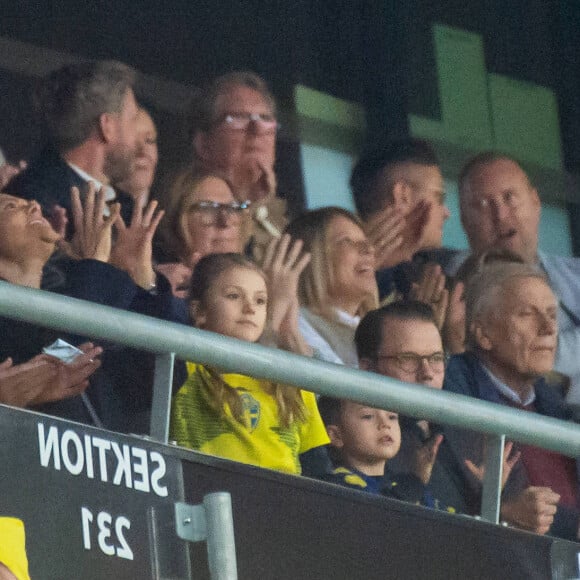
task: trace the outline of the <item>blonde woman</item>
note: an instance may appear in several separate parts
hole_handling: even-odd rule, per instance
[[[304,241],[303,251],[311,253],[311,260],[301,277],[299,286],[300,314],[300,331],[314,352],[314,356],[322,360],[354,367],[358,366],[354,338],[354,333],[361,316],[378,306],[378,294],[375,276],[375,261],[374,250],[364,233],[358,218],[346,210],[335,207],[328,207],[304,213],[289,224],[286,231],[293,239]]]

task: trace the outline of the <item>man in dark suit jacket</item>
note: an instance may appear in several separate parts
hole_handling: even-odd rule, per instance
[[[86,191],[89,181],[93,181],[98,189],[104,188],[108,202],[114,199],[121,202],[124,219],[130,218],[132,206],[129,196],[116,192],[109,183],[122,181],[129,173],[137,149],[137,133],[136,128],[138,109],[133,90],[135,72],[127,66],[116,61],[97,61],[65,66],[51,73],[39,84],[35,97],[35,103],[49,146],[4,188],[7,193],[27,199],[37,199],[46,215],[57,222],[63,218],[55,210],[55,205],[64,208],[70,214],[70,187],[78,187],[82,196]]]

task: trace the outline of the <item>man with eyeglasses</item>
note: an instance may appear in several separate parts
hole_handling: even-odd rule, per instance
[[[406,382],[420,384],[433,388],[442,388],[446,374],[446,361],[439,332],[429,305],[417,302],[396,302],[367,314],[360,323],[355,336],[360,368],[371,371]],[[478,515],[480,509],[483,448],[483,439],[478,433],[446,427],[442,429],[425,421],[402,417],[402,449],[391,462],[391,467],[399,472],[410,471],[417,462],[417,454],[430,457],[432,468],[430,486],[435,497],[463,513]],[[543,486],[529,485],[522,463],[517,461],[518,455],[513,454],[505,459],[504,468],[508,478],[502,502],[502,518],[514,526],[545,534],[552,525],[559,495]],[[468,381],[467,376],[456,373],[463,359],[473,355],[459,355],[451,359],[451,378],[445,381],[445,389],[477,397],[477,387]],[[558,522],[551,528],[551,533],[573,539],[576,532],[574,516],[565,510],[559,510]],[[544,401],[552,394],[540,385],[539,396]],[[503,347],[509,343],[509,338],[504,338]]]
[[[410,383],[421,384],[432,388],[441,389],[443,385],[446,359],[440,334],[435,323],[432,309],[426,304],[415,301],[393,302],[377,310],[369,312],[361,321],[355,333],[355,340],[359,361],[359,368]],[[440,466],[435,462],[442,439],[440,428],[426,421],[400,416],[402,439],[401,448],[397,456],[391,460],[391,465],[396,472],[415,472],[418,465],[422,465],[426,469],[436,470],[430,481],[437,483],[443,479]],[[433,493],[446,504],[461,508],[465,502],[456,500],[446,488],[442,497],[438,490]]]
[[[226,176],[239,203],[252,202],[251,214],[253,218],[252,244],[259,258],[260,251],[272,237],[279,237],[286,223],[285,216],[286,207],[284,201],[276,197],[276,177],[274,171],[276,152],[276,138],[279,125],[276,116],[276,104],[264,80],[251,72],[232,72],[219,77],[203,87],[194,100],[191,116],[191,137],[193,148],[194,164],[207,171],[217,171]]]

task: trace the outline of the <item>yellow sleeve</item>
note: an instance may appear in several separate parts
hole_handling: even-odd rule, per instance
[[[30,580],[28,569],[28,564],[25,546],[25,534],[24,525],[22,521],[18,519],[7,517],[0,517],[0,562],[6,566],[18,580]]]
[[[314,448],[328,444],[329,440],[327,432],[319,413],[315,395],[311,392],[302,390],[301,393],[307,412],[306,422],[301,425],[301,434],[300,449],[299,453],[304,453]]]

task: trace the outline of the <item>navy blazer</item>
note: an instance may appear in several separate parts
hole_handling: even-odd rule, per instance
[[[71,187],[77,187],[82,194],[86,192],[88,187],[88,182],[78,175],[54,149],[47,147],[35,158],[31,161],[25,170],[13,178],[4,189],[5,193],[26,199],[34,199],[41,205],[45,216],[50,216],[53,206],[58,205],[66,209],[69,216],[68,238],[72,233],[71,202]],[[116,190],[117,199],[121,204],[121,214],[126,223],[130,222],[133,206],[133,199],[124,192]]]

